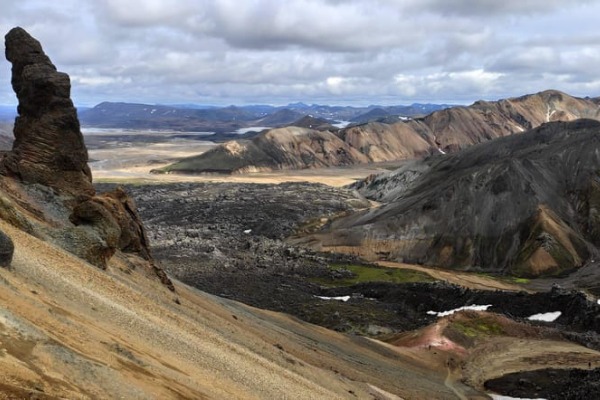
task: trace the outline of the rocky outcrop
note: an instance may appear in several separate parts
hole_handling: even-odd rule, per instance
[[[239,173],[258,171],[296,169],[403,160],[421,157],[430,154],[454,152],[475,144],[525,131],[551,121],[569,121],[581,118],[600,119],[600,108],[594,100],[576,98],[554,90],[493,102],[479,101],[468,107],[454,107],[434,112],[425,117],[412,120],[404,120],[389,124],[376,122],[316,133],[309,129],[288,134],[294,128],[278,129],[261,133],[251,141],[233,141],[198,156],[188,158],[164,168],[163,172],[197,173],[212,172]],[[228,152],[226,148],[245,148],[251,149],[244,152]]]
[[[52,242],[94,265],[104,269],[108,267],[109,260],[118,253],[125,256],[130,265],[144,265],[172,290],[173,285],[162,269],[153,261],[142,223],[132,199],[121,189],[97,195],[92,185],[92,176],[87,164],[88,158],[76,111],[70,98],[70,81],[68,75],[58,71],[45,54],[39,42],[21,28],[14,28],[6,36],[6,57],[12,64],[12,86],[19,100],[18,113],[14,127],[15,140],[11,151],[5,154],[0,166],[0,218],[31,234]],[[0,264],[12,256],[9,242],[0,237]]]
[[[562,275],[573,271],[597,256],[600,243],[599,227],[600,193],[600,122],[589,120],[549,123],[527,133],[503,138],[469,148],[455,154],[435,156],[409,164],[394,172],[373,178],[354,187],[372,198],[384,202],[383,206],[335,221],[325,232],[312,238],[320,243],[321,248],[350,252],[373,259],[384,259],[452,268],[496,272],[532,277]]]
[[[44,52],[39,42],[21,28],[14,28],[6,36],[6,59],[12,63],[12,86],[19,100],[18,113],[14,127],[15,141],[11,152],[7,154],[2,162],[4,174],[16,177],[26,182],[37,183],[54,188],[60,192],[73,195],[93,194],[90,169],[87,164],[88,156],[83,140],[76,111],[70,98],[70,80],[68,75],[58,71]]]

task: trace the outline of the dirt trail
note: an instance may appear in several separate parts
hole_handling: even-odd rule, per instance
[[[424,272],[436,279],[445,281],[472,289],[489,290],[522,291],[529,291],[517,285],[504,282],[492,278],[471,273],[461,272],[450,270],[443,270],[411,264],[407,264],[387,261],[378,261],[377,264],[385,267],[394,268],[409,269]]]
[[[454,374],[449,365],[447,368],[447,374],[446,378],[444,382],[445,386],[452,390],[460,400],[469,400],[469,398],[462,393],[459,389],[455,387],[454,383],[456,379]]]

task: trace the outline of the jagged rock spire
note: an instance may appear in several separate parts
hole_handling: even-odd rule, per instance
[[[94,191],[88,161],[88,155],[81,132],[76,110],[70,98],[70,80],[68,75],[58,71],[44,52],[40,43],[23,29],[18,27],[13,29],[5,36],[6,57],[12,64],[12,76],[11,83],[19,101],[18,112],[14,129],[15,140],[12,151],[8,153],[2,162],[2,173],[16,177],[26,182],[42,184],[51,187],[64,194],[75,195],[93,195]]]

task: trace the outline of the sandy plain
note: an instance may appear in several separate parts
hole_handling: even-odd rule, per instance
[[[98,181],[125,182],[216,182],[262,183],[303,182],[322,183],[333,186],[343,186],[374,173],[385,171],[386,165],[376,165],[341,167],[287,171],[279,171],[238,175],[207,174],[203,175],[151,174],[151,170],[163,167],[179,159],[203,153],[218,145],[212,142],[202,140],[174,138],[170,136],[163,137],[152,135],[137,135],[141,139],[137,141],[135,136],[131,135],[128,140],[116,140],[111,136],[88,133],[86,137],[88,144],[90,163],[94,179]]]

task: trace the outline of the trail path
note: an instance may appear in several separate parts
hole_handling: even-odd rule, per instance
[[[394,268],[409,269],[427,273],[434,278],[445,281],[472,289],[487,290],[523,291],[527,290],[518,285],[505,282],[492,278],[472,273],[454,271],[452,270],[443,270],[411,264],[407,264],[387,261],[378,261],[377,264],[385,267]]]

